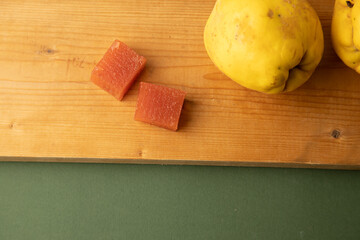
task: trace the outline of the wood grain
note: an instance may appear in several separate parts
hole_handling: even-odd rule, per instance
[[[292,93],[277,95],[267,95],[248,90],[238,85],[219,72],[209,59],[204,48],[202,36],[204,26],[214,4],[214,0],[153,0],[62,1],[48,0],[15,1],[1,0],[0,8],[0,156],[9,156],[18,161],[16,157],[55,158],[59,161],[83,161],[114,162],[203,164],[220,165],[313,166],[358,168],[360,164],[360,76],[340,62],[332,50],[329,35],[333,1],[326,0],[310,1],[318,13],[324,28],[326,46],[323,60],[314,75],[303,87]],[[90,72],[115,38],[123,41],[148,59],[148,65],[139,80],[161,84],[181,89],[188,92],[178,132],[168,131],[133,120],[138,88],[138,81],[121,103],[90,82]]]

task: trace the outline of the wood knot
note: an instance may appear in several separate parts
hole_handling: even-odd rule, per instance
[[[41,48],[40,49],[37,53],[40,55],[52,55],[56,53],[56,50],[53,49],[45,46],[43,45],[39,47]]]
[[[144,151],[140,150],[138,152],[138,157],[142,157],[143,156],[143,152]]]
[[[19,125],[16,121],[13,121],[9,123],[8,128],[12,130],[17,128]]]
[[[336,129],[335,129],[331,132],[331,136],[335,139],[339,139],[341,134],[340,130]]]

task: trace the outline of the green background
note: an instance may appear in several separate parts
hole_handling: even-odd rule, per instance
[[[44,239],[197,239],[332,239],[360,239],[360,172],[355,171],[228,167],[172,166],[150,165],[100,164],[20,163],[10,163],[2,162],[0,166],[0,240]]]

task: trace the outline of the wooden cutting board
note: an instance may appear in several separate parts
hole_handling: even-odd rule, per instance
[[[104,1],[86,0],[67,1],[45,0],[1,0],[0,6],[0,156],[11,157],[1,159],[10,160],[154,163],[312,167],[360,168],[360,76],[340,62],[332,50],[330,42],[330,25],[334,0],[311,0],[312,4],[317,11],[322,22],[325,36],[325,50],[323,60],[311,79],[304,86],[292,93],[277,95],[266,95],[243,88],[226,77],[212,64],[203,46],[203,28],[215,2],[214,0],[108,0]],[[146,69],[121,103],[89,81],[91,71],[115,38],[126,43],[149,60]],[[188,93],[181,118],[179,132],[173,132],[139,122],[133,120],[138,90],[139,81],[157,83],[184,90]]]

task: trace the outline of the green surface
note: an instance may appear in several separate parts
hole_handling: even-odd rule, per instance
[[[88,164],[21,163],[0,163],[0,240],[43,239],[157,239],[227,239],[360,239],[360,172],[348,171],[289,169],[218,167]]]

